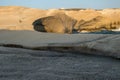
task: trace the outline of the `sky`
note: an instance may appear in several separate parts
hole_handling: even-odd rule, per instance
[[[120,8],[120,0],[0,0],[0,6],[15,6],[13,5],[18,6],[22,6],[35,8],[44,9],[59,8],[90,8],[97,9],[112,8]]]

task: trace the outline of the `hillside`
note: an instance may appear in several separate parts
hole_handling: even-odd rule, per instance
[[[32,23],[36,20],[42,17],[52,16],[57,13],[63,12],[64,13],[70,17],[75,19],[77,20],[76,27],[75,25],[73,29],[75,29],[79,32],[84,31],[93,31],[105,29],[109,30],[114,29],[119,29],[120,27],[120,9],[105,9],[101,10],[87,9],[73,9],[75,8],[71,9],[52,9],[46,10],[30,8],[23,7],[17,6],[1,6],[0,9],[0,29],[17,30],[34,30],[33,27]],[[81,24],[81,21],[85,21],[83,22]]]
[[[16,30],[33,30],[32,22],[38,18],[42,17],[47,12],[44,10],[40,10],[32,8],[21,7],[17,6],[7,6],[3,7],[0,7],[0,29]]]

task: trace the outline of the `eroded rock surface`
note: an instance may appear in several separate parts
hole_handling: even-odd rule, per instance
[[[72,31],[74,27],[74,26],[76,23],[78,21],[68,16],[64,13],[58,13],[53,16],[50,16],[42,18],[39,19],[33,22],[34,28],[36,31],[44,32],[48,32],[61,33],[72,33]]]

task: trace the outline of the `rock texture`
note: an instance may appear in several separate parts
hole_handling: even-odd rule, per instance
[[[65,52],[66,51],[76,53],[81,53],[81,52],[85,54],[85,53],[99,55],[103,55],[110,56],[118,58],[120,58],[120,35],[118,34],[93,34],[64,34],[42,33],[35,31],[0,31],[0,46],[13,47],[24,48],[28,49],[41,50],[46,50],[61,51]]]
[[[46,31],[47,32],[62,33],[72,33],[72,31],[74,27],[74,26],[76,23],[78,21],[68,16],[64,13],[56,13],[55,15],[42,18],[39,19],[34,22],[33,21],[34,28],[36,31],[45,32]]]
[[[120,61],[107,57],[97,56],[85,55],[79,54],[65,53],[50,51],[39,51],[22,49],[14,48],[10,48],[0,47],[0,76],[1,74],[0,80],[119,80],[120,78]]]

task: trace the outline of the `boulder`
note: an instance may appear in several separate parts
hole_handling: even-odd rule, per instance
[[[54,15],[45,17],[35,20],[33,23],[34,28],[36,31],[45,32],[60,33],[72,33],[72,31],[74,27],[74,26],[76,23],[78,21],[68,16],[64,13],[57,13]]]

